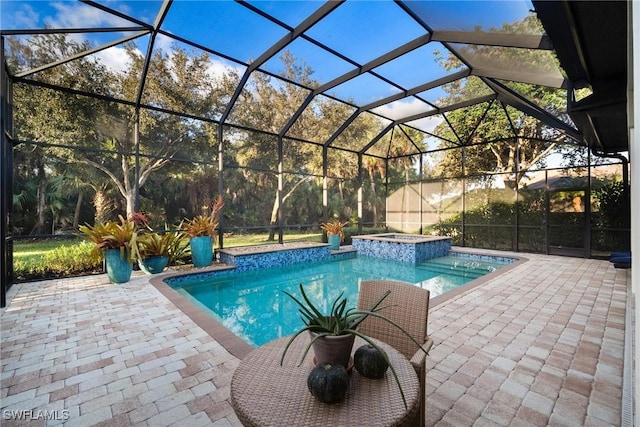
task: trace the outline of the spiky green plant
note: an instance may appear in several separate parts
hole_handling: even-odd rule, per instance
[[[329,314],[323,314],[317,306],[306,295],[303,285],[299,285],[302,301],[287,291],[282,291],[294,300],[299,307],[299,311],[305,326],[290,337],[282,353],[280,364],[282,365],[285,356],[290,346],[298,336],[306,331],[315,333],[306,348],[300,360],[301,364],[315,341],[324,337],[351,334],[359,337],[379,351],[389,366],[399,388],[405,407],[408,406],[398,376],[385,351],[381,348],[369,337],[357,331],[358,325],[369,316],[377,317],[390,323],[410,338],[423,352],[427,353],[417,341],[403,328],[395,322],[378,313],[378,312],[389,306],[380,306],[392,291],[387,290],[369,310],[359,310],[354,307],[347,308],[347,298],[343,297],[344,291],[333,301]]]
[[[139,256],[137,244],[138,230],[134,221],[125,220],[120,214],[119,221],[108,221],[99,223],[92,226],[87,224],[79,227],[79,229],[90,241],[94,243],[94,247],[91,253],[95,260],[102,260],[104,256],[104,251],[108,249],[119,249],[121,258],[132,262]]]
[[[341,222],[335,218],[334,220],[321,224],[320,227],[323,230],[329,235],[333,234],[334,235],[340,235],[340,241],[343,242],[345,237],[344,232],[344,228],[349,222]]]

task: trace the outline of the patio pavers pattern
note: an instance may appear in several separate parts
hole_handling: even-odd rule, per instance
[[[2,378],[1,391],[3,426],[18,424],[31,425],[53,425],[64,422],[65,426],[179,425],[184,426],[226,426],[239,424],[228,401],[231,375],[239,361],[180,311],[142,277],[123,285],[113,285],[103,276],[78,278],[19,285],[19,290],[2,316]],[[34,410],[29,416],[44,418],[47,411],[60,420],[29,422],[6,420],[12,412]]]
[[[540,426],[620,426],[627,270],[615,270],[607,261],[527,255],[531,260],[462,296],[444,302],[435,307],[430,318],[430,329],[435,342],[427,363],[427,414],[429,425],[448,426],[493,426],[497,425]]]
[[[239,426],[229,402],[230,379],[239,361],[148,282],[148,276],[138,276],[125,285],[109,285],[105,275],[13,285],[11,299],[1,316],[1,362],[0,407],[3,426],[17,425],[114,426],[132,425],[151,426]],[[427,390],[427,418],[429,426],[572,425],[614,426],[620,424],[623,349],[627,270],[617,270],[606,261],[522,254],[530,260],[486,281],[482,284],[431,307],[429,331],[435,343],[428,359]],[[31,411],[31,416],[55,415],[56,420],[11,420],[12,411]]]

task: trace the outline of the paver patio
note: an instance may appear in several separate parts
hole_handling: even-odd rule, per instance
[[[224,348],[224,338],[211,336],[149,282],[149,276],[136,275],[128,284],[110,285],[105,275],[16,284],[9,291],[10,302],[1,315],[1,394],[2,426],[20,425],[109,426],[139,425],[144,426],[239,426],[229,402],[230,379],[239,360]],[[529,260],[483,282],[479,285],[448,299],[435,299],[430,310],[429,331],[435,342],[428,359],[427,392],[427,418],[429,426],[543,426],[616,426],[621,424],[621,405],[625,316],[628,270],[618,270],[606,261],[527,254],[517,254]]]

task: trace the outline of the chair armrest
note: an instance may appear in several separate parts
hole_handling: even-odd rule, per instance
[[[411,359],[410,362],[414,368],[418,372],[424,369],[426,358],[426,356],[433,344],[433,340],[431,338],[427,338],[425,342],[421,347],[414,355]]]

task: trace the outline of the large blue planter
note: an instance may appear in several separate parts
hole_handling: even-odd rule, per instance
[[[328,241],[330,248],[330,250],[339,250],[340,246],[341,237],[337,234],[328,234],[327,239],[328,237]]]
[[[192,259],[194,267],[206,267],[212,265],[213,255],[213,240],[211,236],[199,236],[190,238],[190,242]]]
[[[139,260],[138,264],[141,270],[147,274],[156,274],[162,272],[168,264],[169,260],[169,256],[154,256]]]
[[[130,262],[125,258],[121,258],[119,249],[109,249],[104,251],[107,275],[112,283],[123,283],[128,282],[131,276],[133,267],[131,262]]]

